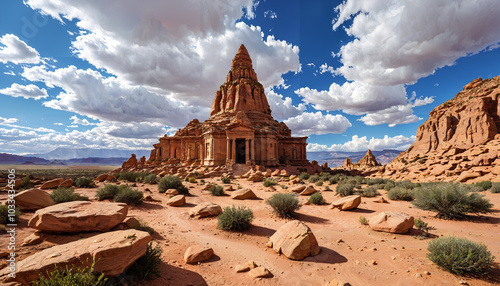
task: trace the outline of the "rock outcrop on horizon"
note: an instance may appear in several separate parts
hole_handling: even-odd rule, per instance
[[[373,154],[370,149],[369,149],[365,155],[355,163],[353,164],[350,158],[346,158],[343,165],[339,168],[349,170],[355,169],[360,170],[364,170],[379,166],[381,165],[376,159],[376,158]]]
[[[500,181],[500,119],[499,115],[500,75],[494,78],[483,80],[479,78],[466,85],[454,98],[447,101],[437,107],[431,112],[427,121],[417,129],[417,139],[409,149],[403,152],[390,163],[380,170],[378,174],[374,175],[399,180],[407,179],[419,181],[456,181],[463,182],[488,180]]]

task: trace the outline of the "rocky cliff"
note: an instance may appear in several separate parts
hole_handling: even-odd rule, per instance
[[[500,133],[499,101],[500,91],[500,75],[494,78],[483,80],[479,78],[466,85],[456,96],[437,107],[431,112],[427,121],[417,129],[417,138],[413,145],[380,170],[379,175],[396,179],[408,179],[422,181],[458,181],[462,182],[487,180],[500,181]]]

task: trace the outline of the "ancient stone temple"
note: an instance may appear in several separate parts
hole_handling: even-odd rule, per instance
[[[280,164],[300,165],[308,164],[306,153],[306,137],[291,137],[291,132],[285,123],[274,120],[262,85],[258,80],[252,65],[252,61],[244,45],[241,45],[236,55],[232,61],[231,68],[225,81],[216,92],[209,118],[203,123],[196,119],[192,120],[185,128],[181,129],[172,137],[164,136],[159,139],[159,143],[155,144],[149,160],[191,163],[197,163],[207,166],[214,166],[239,164],[273,166]]]

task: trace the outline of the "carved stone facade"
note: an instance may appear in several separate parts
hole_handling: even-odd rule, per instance
[[[225,82],[216,93],[209,119],[204,122],[194,119],[185,128],[181,129],[172,137],[164,136],[159,139],[160,143],[154,144],[149,161],[155,160],[159,161],[195,163],[207,166],[242,164],[253,165],[276,166],[280,164],[301,165],[309,164],[306,153],[306,137],[291,137],[291,131],[284,123],[274,120],[262,85],[258,82],[256,74],[252,66],[252,61],[245,47],[241,45],[233,61]]]

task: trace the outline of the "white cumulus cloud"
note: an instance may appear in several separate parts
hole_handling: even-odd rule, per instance
[[[0,89],[0,94],[2,94],[14,97],[22,97],[27,99],[32,98],[36,100],[48,97],[47,91],[43,88],[41,89],[37,86],[33,84],[25,85],[20,85],[16,83],[12,83],[11,87]]]
[[[329,146],[315,143],[311,143],[307,145],[307,150],[311,152],[316,151],[343,151],[350,152],[365,151],[369,149],[379,151],[390,149],[401,150],[407,150],[416,139],[416,136],[406,137],[402,135],[398,135],[393,137],[386,135],[382,138],[373,138],[369,139],[365,136],[361,137],[354,135],[351,140],[345,143],[341,144],[333,144]]]
[[[297,106],[293,105],[291,97],[283,97],[283,95],[276,93],[273,89],[269,89],[271,90],[266,91],[267,98],[274,118],[279,121],[282,121],[291,117],[297,116],[302,113],[306,109],[305,105],[301,103]]]
[[[352,126],[348,119],[341,115],[334,115],[328,114],[324,115],[319,111],[314,113],[305,112],[297,116],[288,119],[284,121],[286,125],[290,128],[295,136],[307,136],[313,134],[319,135],[332,133],[337,134],[345,132],[347,128]]]
[[[4,34],[0,39],[0,62],[5,64],[9,62],[16,64],[27,63],[32,64],[36,64],[41,61],[40,57],[37,51],[18,38],[18,37],[12,34]]]

